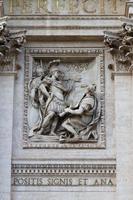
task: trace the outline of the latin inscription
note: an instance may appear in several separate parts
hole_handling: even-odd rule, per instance
[[[30,0],[20,0],[22,1],[14,0],[5,0],[5,14],[16,15],[23,15],[27,14],[31,15],[51,15],[55,14],[60,15],[67,15],[71,14],[80,15],[100,15],[107,14],[105,15],[122,14],[124,15],[125,4],[125,0],[111,0],[113,1],[105,0],[53,0],[48,0],[50,1],[44,0],[38,0],[34,1]]]
[[[98,186],[96,187],[105,186],[110,187],[115,186],[115,179],[113,178],[95,178],[89,177],[91,178],[79,178],[75,177],[69,178],[62,178],[58,177],[54,178],[52,177],[48,178],[44,177],[13,177],[12,180],[12,185],[15,186]]]

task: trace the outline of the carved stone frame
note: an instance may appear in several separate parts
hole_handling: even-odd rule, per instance
[[[46,148],[73,149],[97,149],[97,148],[101,149],[106,147],[105,120],[105,77],[104,56],[104,50],[101,48],[95,48],[73,47],[54,47],[56,48],[51,47],[39,48],[41,47],[38,47],[34,48],[26,48],[25,51],[25,59],[24,80],[24,111],[23,132],[23,148],[38,148],[36,149]],[[29,138],[28,137],[28,83],[30,78],[29,76],[31,68],[30,67],[34,58],[48,57],[52,59],[57,57],[57,58],[61,57],[65,58],[66,57],[70,57],[70,56],[75,58],[75,59],[79,57],[83,58],[92,57],[98,59],[99,59],[100,66],[100,98],[102,114],[100,124],[100,129],[99,138],[97,143],[89,143],[69,144],[71,143],[65,144],[51,144],[35,142],[31,142]]]

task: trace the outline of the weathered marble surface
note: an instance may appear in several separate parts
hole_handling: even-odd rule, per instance
[[[13,117],[13,112],[14,86],[14,74],[9,74],[8,76],[6,73],[4,77],[1,73],[0,75],[0,84],[1,82],[0,91],[1,95],[0,102],[1,106],[0,107],[1,118],[0,119],[0,162],[0,198],[4,200],[10,200],[11,194],[11,169],[12,149],[12,145]]]
[[[20,192],[13,192],[12,195],[13,198],[19,200],[24,200],[22,199],[29,200],[34,199],[38,200],[42,200],[42,196],[44,199],[44,195],[48,200],[61,200],[65,198],[69,200],[75,199],[78,200],[82,200],[88,198],[90,198],[92,200],[101,200],[106,199],[110,200],[115,199],[115,193],[113,192],[82,192],[83,191],[79,192],[61,192],[57,191],[57,192],[39,192],[30,193]]]
[[[132,151],[133,139],[132,135],[133,131],[133,77],[129,74],[121,76],[119,74],[115,76],[115,113],[116,119],[115,124],[115,128],[117,143],[117,190],[118,200],[123,200],[126,198],[130,200],[132,200],[133,196],[133,185],[132,187],[133,174],[132,170],[133,164],[132,159],[133,161],[133,155]]]

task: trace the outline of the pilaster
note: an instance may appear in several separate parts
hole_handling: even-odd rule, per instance
[[[109,68],[112,72],[112,76],[114,80],[115,96],[115,126],[116,142],[117,146],[116,150],[117,168],[117,200],[126,200],[124,199],[132,200],[133,194],[133,184],[132,186],[133,178],[133,135],[132,137],[133,131],[133,63],[133,55],[132,51],[133,47],[133,28],[132,24],[128,18],[128,24],[124,23],[122,26],[122,30],[116,33],[106,32],[105,35],[105,45],[108,46],[108,50],[112,55],[114,62],[109,65]]]
[[[20,48],[22,45],[24,41],[24,36],[20,32],[12,33],[10,31],[7,27],[7,18],[1,18],[0,21],[0,27],[1,25],[0,36],[1,40],[0,47],[0,97],[0,199],[3,200],[11,200],[11,167],[12,151],[12,147],[13,115],[13,109],[14,101],[13,103],[14,95],[14,84],[16,75],[19,68],[19,67],[16,62],[17,58],[17,56],[20,52]],[[0,7],[2,2],[3,1],[0,1]]]
[[[12,147],[12,139],[13,119],[13,103],[14,91],[14,87],[15,73],[10,72],[3,72],[5,73],[0,73],[0,92],[1,96],[0,101],[0,114],[1,112],[0,121],[0,167],[0,199],[5,200],[10,200],[11,196],[11,167]]]
[[[132,137],[133,131],[133,77],[132,75],[128,73],[123,74],[117,73],[114,78],[115,86],[115,128],[117,144],[117,196],[118,200],[126,200],[124,199],[132,200],[133,194],[133,187],[132,183],[133,179],[133,170],[132,172],[133,166],[133,161],[132,163],[133,157],[133,135]]]

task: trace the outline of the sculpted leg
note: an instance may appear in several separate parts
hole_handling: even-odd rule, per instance
[[[78,136],[77,132],[75,130],[69,123],[70,122],[65,121],[62,125],[62,127],[63,127],[71,133],[76,137]]]
[[[42,127],[46,127],[50,122],[50,120],[54,117],[55,113],[53,112],[49,112],[49,113],[44,119],[42,125]]]
[[[36,133],[40,135],[41,134],[42,134],[45,128],[46,127],[47,127],[54,116],[56,114],[53,112],[49,112],[49,114],[44,118],[41,128],[41,129]]]
[[[51,131],[51,135],[56,135],[55,130],[57,126],[58,121],[58,117],[55,117],[54,121],[52,123]]]

